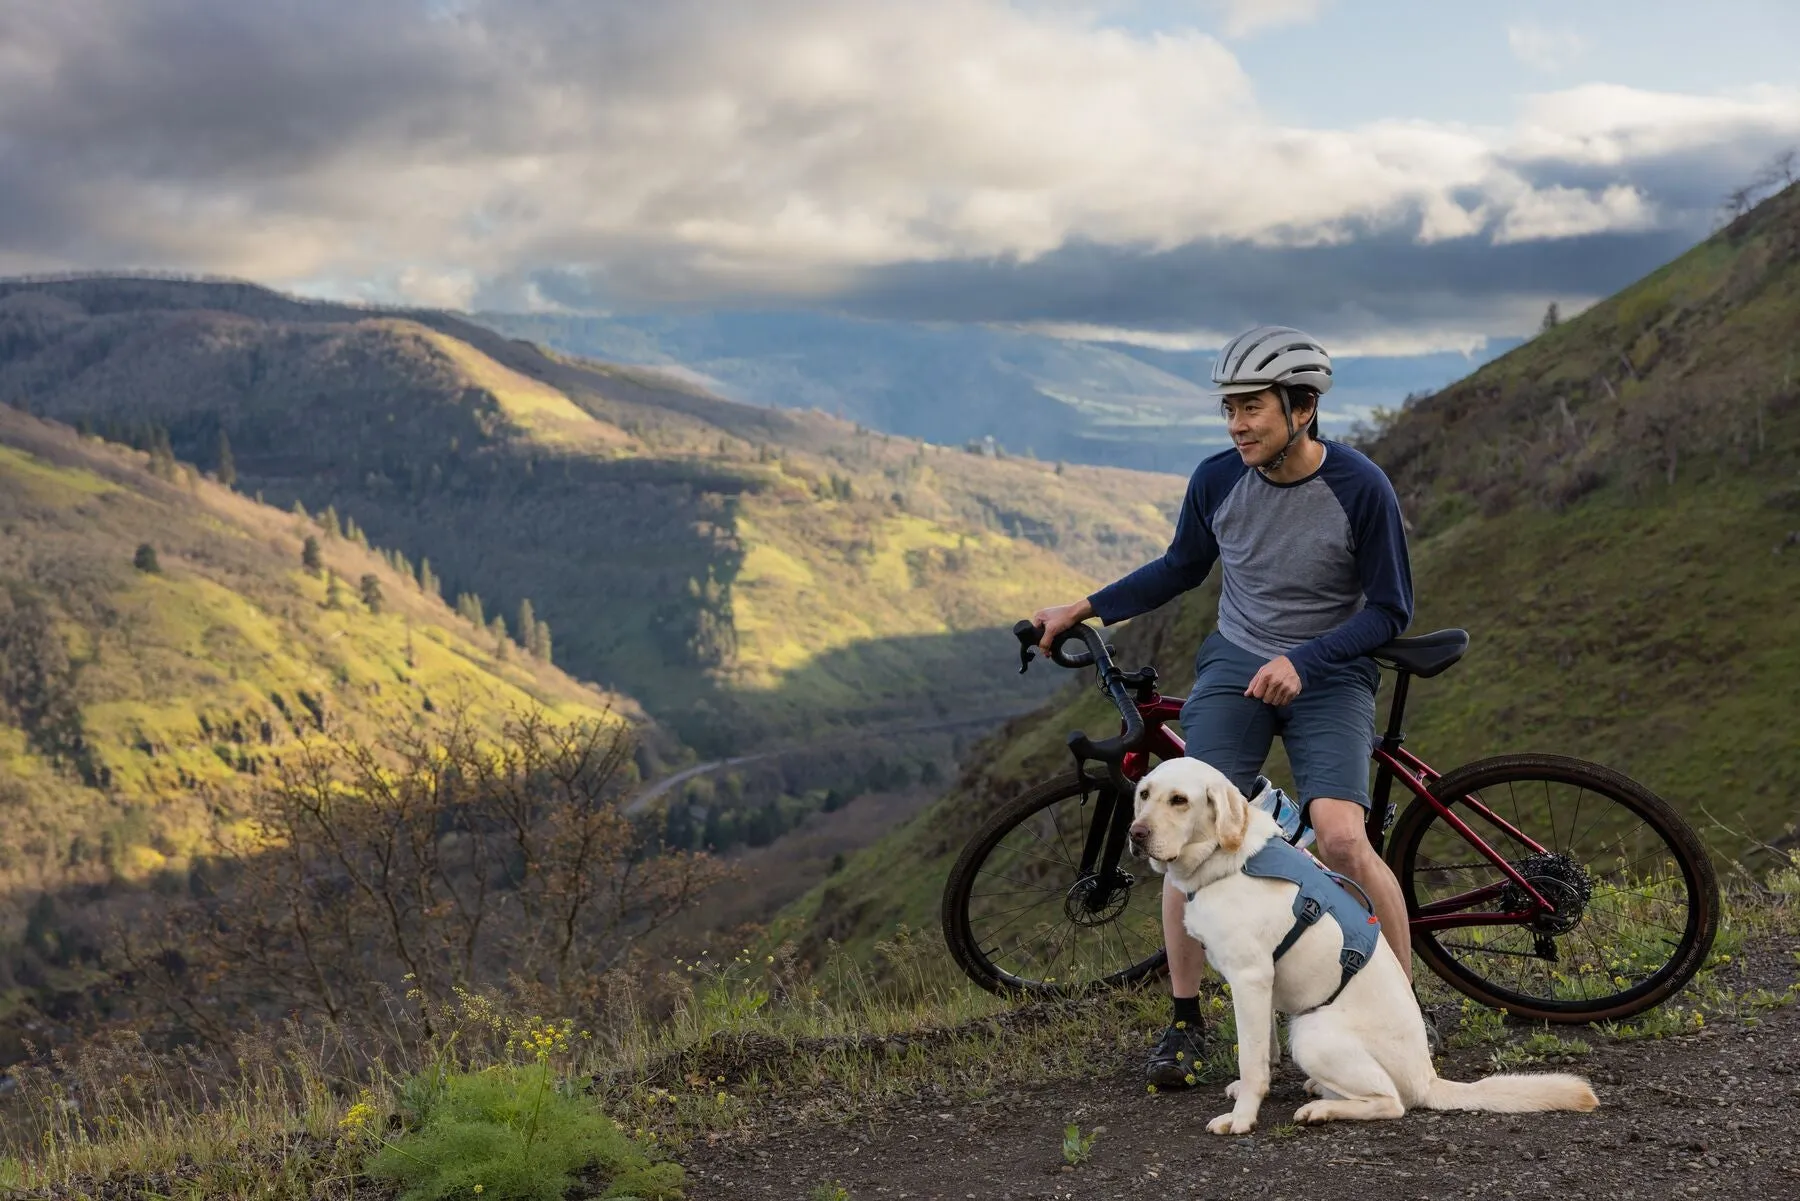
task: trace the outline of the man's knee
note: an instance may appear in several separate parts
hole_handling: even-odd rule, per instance
[[[1349,874],[1348,868],[1375,854],[1367,836],[1365,824],[1366,811],[1354,802],[1321,798],[1312,802],[1308,811],[1315,833],[1318,856],[1332,869]]]

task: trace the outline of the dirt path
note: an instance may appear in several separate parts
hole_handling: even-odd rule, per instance
[[[1617,1043],[1575,1029],[1594,1050],[1569,1068],[1590,1077],[1602,1101],[1597,1113],[1513,1116],[1414,1112],[1400,1121],[1298,1128],[1285,1125],[1305,1098],[1292,1062],[1283,1062],[1254,1136],[1221,1138],[1204,1132],[1205,1121],[1229,1108],[1218,1086],[1151,1097],[1131,1062],[1110,1063],[1088,1083],[1057,1082],[963,1105],[921,1099],[851,1125],[785,1129],[777,1112],[757,1132],[693,1147],[686,1157],[691,1201],[747,1201],[758,1197],[808,1201],[821,1181],[840,1184],[851,1199],[1023,1201],[1027,1199],[1267,1198],[1271,1201],[1312,1201],[1317,1198],[1576,1197],[1631,1201],[1724,1194],[1776,1201],[1800,1198],[1800,1007],[1789,1006],[1750,1026],[1723,1026],[1660,1041]],[[1792,981],[1800,942],[1788,936],[1760,949],[1756,965],[1743,965],[1761,983]],[[1465,1081],[1489,1072],[1487,1049],[1451,1051],[1439,1065],[1440,1074]],[[1063,1129],[1070,1122],[1097,1134],[1088,1162],[1071,1170],[1062,1164]]]

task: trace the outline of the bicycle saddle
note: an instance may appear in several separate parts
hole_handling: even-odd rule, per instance
[[[1422,678],[1430,678],[1452,667],[1466,652],[1470,639],[1466,630],[1455,628],[1440,630],[1419,636],[1394,639],[1369,653],[1377,662]]]

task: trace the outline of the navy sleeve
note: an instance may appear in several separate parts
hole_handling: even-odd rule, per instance
[[[1344,624],[1295,648],[1288,656],[1305,686],[1311,669],[1355,660],[1398,636],[1410,625],[1413,614],[1413,597],[1408,550],[1398,500],[1390,481],[1377,465],[1359,455],[1352,459],[1341,444],[1334,444],[1330,451],[1345,467],[1328,475],[1328,481],[1345,509],[1354,541],[1354,555],[1366,606]]]
[[[1087,598],[1104,625],[1112,625],[1157,608],[1203,582],[1218,557],[1218,545],[1210,528],[1210,514],[1202,481],[1206,466],[1204,462],[1191,477],[1172,541],[1163,556],[1148,563]]]

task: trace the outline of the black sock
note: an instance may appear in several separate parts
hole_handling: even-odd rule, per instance
[[[1201,1011],[1198,996],[1185,998],[1173,997],[1173,1021],[1178,1023],[1185,1022],[1195,1026],[1199,1026],[1201,1019]]]

